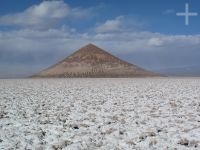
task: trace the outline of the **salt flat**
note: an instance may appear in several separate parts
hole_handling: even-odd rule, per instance
[[[148,78],[142,79],[138,78],[136,79],[20,79],[0,80],[0,149],[34,149],[38,150],[49,149],[84,150],[93,150],[97,149],[104,150],[118,150],[122,149],[127,150],[131,149],[144,150],[150,149],[154,150],[177,149],[200,149],[200,78]]]

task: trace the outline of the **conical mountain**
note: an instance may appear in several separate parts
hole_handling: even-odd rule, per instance
[[[96,46],[92,44],[88,44],[64,59],[56,64],[44,70],[33,76],[34,77],[143,77],[152,76],[156,76],[158,75],[152,72],[148,71],[147,71],[137,66],[124,61],[116,57]]]

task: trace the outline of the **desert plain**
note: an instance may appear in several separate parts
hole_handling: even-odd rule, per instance
[[[17,149],[42,150],[46,149],[51,150],[96,150],[94,149],[103,150],[166,150],[200,150],[200,78],[156,78],[115,78],[73,79],[0,79],[0,150],[6,150]]]

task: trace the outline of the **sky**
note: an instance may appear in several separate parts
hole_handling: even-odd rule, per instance
[[[166,1],[160,0],[103,0],[51,0],[47,1],[37,0],[22,0],[18,1],[8,0],[0,0],[0,77],[22,77],[33,74],[51,65],[64,58],[81,47],[89,43],[92,43],[125,60],[149,70],[170,74],[176,74],[180,73],[184,74],[188,72],[200,75],[200,27],[200,0],[184,0],[178,1],[170,0]],[[185,17],[176,15],[176,13],[185,12],[185,5],[187,2],[189,6],[189,12],[194,13],[198,13],[198,16],[193,16],[189,17],[189,25],[185,25]]]

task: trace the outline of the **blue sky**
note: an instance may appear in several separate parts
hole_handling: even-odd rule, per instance
[[[199,12],[200,1],[196,0],[183,0],[179,2],[172,0],[165,1],[159,0],[148,1],[144,0],[125,0],[127,1],[120,0],[116,1],[112,0],[83,0],[85,1],[77,0],[65,0],[64,2],[68,4],[72,7],[78,7],[87,9],[88,8],[92,8],[96,7],[97,11],[95,17],[90,20],[84,24],[85,29],[81,26],[74,24],[81,31],[87,30],[87,26],[93,26],[97,22],[104,21],[108,19],[114,18],[121,15],[129,17],[129,19],[133,19],[138,18],[139,22],[141,20],[147,23],[146,28],[150,31],[154,32],[158,32],[166,34],[195,34],[200,31],[200,28],[196,28],[200,25],[200,20],[196,17],[190,17],[190,27],[184,25],[184,17],[178,17],[174,14],[177,12],[183,12],[185,8],[185,3],[189,3],[190,10],[193,12]],[[0,15],[5,15],[11,13],[16,13],[21,12],[30,7],[34,5],[38,5],[43,1],[39,0],[23,0],[19,2],[13,2],[13,0],[1,0],[0,2],[1,6],[0,11]],[[169,12],[167,15],[167,10]]]
[[[200,66],[200,37],[199,33],[200,29],[200,9],[199,11],[200,1],[196,0],[192,0],[188,1],[184,0],[180,1],[168,0],[169,1],[157,0],[148,1],[144,0],[117,0],[78,0],[52,1],[30,0],[12,1],[14,0],[0,0],[0,76],[22,76],[34,73],[58,61],[82,46],[88,43],[93,43],[103,48],[119,57],[150,70],[163,70],[171,68],[179,68]],[[176,12],[185,12],[185,3],[189,3],[189,11],[198,13],[198,17],[190,17],[188,26],[185,25],[185,17],[176,17]]]

